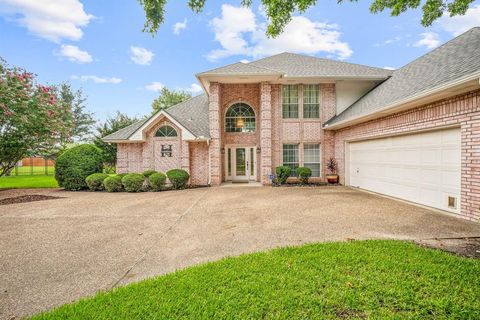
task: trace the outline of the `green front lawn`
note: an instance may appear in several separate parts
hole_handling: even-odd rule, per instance
[[[32,176],[14,176],[0,177],[0,189],[17,188],[57,188],[58,184],[53,175],[36,175]]]
[[[469,259],[434,250],[422,248],[410,243],[393,241],[357,241],[353,242],[316,244],[292,248],[284,248],[271,251],[240,256],[190,268],[103,293],[37,316],[33,319],[247,319],[326,319],[349,318],[404,319],[435,318],[480,319],[480,260]]]

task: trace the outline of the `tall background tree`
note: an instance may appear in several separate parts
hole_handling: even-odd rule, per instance
[[[104,155],[104,162],[110,166],[114,166],[116,162],[117,152],[117,148],[116,144],[107,143],[102,140],[102,138],[108,135],[126,127],[140,120],[136,117],[131,117],[118,111],[115,115],[108,118],[106,120],[104,123],[97,127],[95,135],[93,141],[93,143],[103,151]]]
[[[192,95],[188,92],[180,90],[169,89],[165,87],[163,87],[160,92],[160,95],[153,101],[152,105],[153,113],[157,112],[158,110],[165,109],[184,101],[192,97]]]
[[[426,27],[432,25],[433,22],[444,14],[451,16],[460,15],[464,15],[474,0],[386,0],[373,0],[370,6],[370,11],[375,14],[389,9],[392,16],[397,16],[408,10],[415,9],[421,6],[423,14],[421,24]],[[279,35],[290,21],[295,12],[302,14],[317,3],[317,0],[260,0],[264,9],[269,22],[266,32],[268,36],[275,37]],[[167,0],[138,0],[145,10],[146,20],[143,31],[155,34],[160,26],[164,22],[165,8]],[[196,14],[203,10],[206,0],[187,0],[188,5]],[[252,6],[253,0],[239,0],[240,4],[247,7]],[[337,0],[338,4],[344,2],[345,0]],[[356,2],[358,0],[346,0],[352,2]]]
[[[58,102],[56,88],[37,84],[34,75],[21,68],[9,67],[4,60],[0,60],[0,176],[7,174],[15,165],[22,158],[43,148],[48,148],[59,144],[62,138],[71,136],[72,120],[72,114],[69,107]]]

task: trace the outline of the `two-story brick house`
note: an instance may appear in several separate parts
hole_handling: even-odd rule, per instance
[[[314,179],[323,180],[326,173],[326,163],[329,158],[337,159],[341,183],[388,195],[451,212],[472,220],[480,220],[480,28],[475,28],[395,71],[343,62],[288,53],[284,53],[247,63],[238,63],[196,74],[206,93],[165,110],[106,137],[105,141],[118,144],[117,172],[140,172],[149,168],[164,172],[173,168],[183,168],[191,174],[191,185],[218,185],[226,181],[257,181],[267,184],[276,166],[285,165],[295,168],[305,166],[312,169]]]

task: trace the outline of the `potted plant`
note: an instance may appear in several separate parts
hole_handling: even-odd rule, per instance
[[[339,182],[339,177],[337,173],[337,163],[335,159],[334,158],[330,158],[327,163],[327,168],[330,172],[331,173],[326,175],[327,182],[331,184],[335,184]]]

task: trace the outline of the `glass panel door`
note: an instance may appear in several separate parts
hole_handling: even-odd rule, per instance
[[[236,171],[236,176],[246,176],[246,149],[244,148],[236,148],[236,167],[235,165]]]

